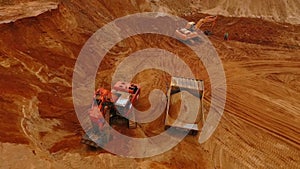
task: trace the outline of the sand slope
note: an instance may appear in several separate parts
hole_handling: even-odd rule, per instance
[[[198,3],[202,5],[201,6],[202,12],[212,14],[221,14],[227,16],[250,17],[257,17],[275,21],[284,22],[295,23],[300,24],[299,14],[300,15],[299,9],[300,7],[300,2],[297,0],[246,0],[242,1],[234,0],[216,0],[212,1],[208,0],[205,0]]]
[[[210,38],[221,58],[224,66],[227,80],[228,91],[225,113],[215,134],[204,144],[200,145],[195,137],[188,137],[178,145],[164,154],[145,159],[126,159],[112,155],[102,150],[93,151],[80,144],[80,137],[83,132],[73,108],[71,89],[73,68],[79,52],[84,43],[95,31],[106,23],[118,17],[135,12],[155,10],[165,10],[166,8],[157,8],[161,2],[169,10],[181,14],[185,14],[189,12],[190,5],[182,1],[156,1],[151,3],[144,1],[113,1],[109,0],[101,1],[92,0],[88,1],[72,1],[64,0],[59,4],[58,8],[44,13],[36,17],[23,18],[12,23],[0,24],[0,130],[0,168],[38,167],[53,168],[80,168],[84,167],[97,168],[101,167],[106,168],[184,168],[188,166],[195,168],[300,168],[299,161],[300,139],[299,135],[300,109],[300,85],[300,61],[299,57],[300,47],[300,26],[270,22],[259,19],[220,17],[215,29],[215,34]],[[193,53],[176,40],[154,35],[142,35],[124,40],[115,46],[108,54],[100,67],[96,83],[105,87],[110,87],[111,76],[118,65],[130,54],[136,51],[147,48],[159,48],[174,52],[190,66],[196,77],[205,81],[206,94],[204,108],[208,110],[210,103],[210,82],[204,67]],[[170,80],[170,76],[160,71],[154,70],[149,70],[139,73],[133,81],[142,85],[142,91],[140,100],[136,106],[139,110],[146,110],[151,106],[148,97],[150,92],[154,89],[165,90],[166,82]],[[141,124],[137,130],[131,131],[120,127],[119,131],[132,136],[143,137],[155,135],[163,131],[164,125],[164,115],[154,121],[146,124]],[[227,1],[203,4],[202,10],[212,9]],[[205,15],[199,14],[185,16],[189,20],[198,20]],[[224,42],[222,38],[225,31],[229,32],[230,42]],[[270,1],[270,5],[275,9],[277,5],[274,1]],[[124,150],[133,148],[122,144]],[[235,13],[227,6],[226,10]],[[262,12],[264,8],[256,8]],[[179,10],[180,5],[184,7]]]

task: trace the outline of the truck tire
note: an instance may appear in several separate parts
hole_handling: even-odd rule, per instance
[[[171,127],[166,125],[164,128],[166,130],[167,130]]]
[[[196,130],[190,130],[189,134],[193,136],[196,136],[198,133],[198,131]]]

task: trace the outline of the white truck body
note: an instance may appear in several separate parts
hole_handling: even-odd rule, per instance
[[[180,90],[179,92],[183,91],[187,91],[190,93],[194,93],[199,99],[200,105],[199,103],[200,108],[198,108],[202,111],[194,112],[186,112],[189,113],[196,113],[198,114],[193,116],[196,116],[201,115],[201,119],[203,119],[203,104],[204,88],[204,84],[202,80],[178,77],[172,77],[170,86],[167,92],[167,97],[168,99],[165,123],[165,127],[167,128],[172,127],[180,128],[186,130],[192,131],[192,135],[196,135],[199,130],[198,124],[201,122],[195,119],[195,123],[186,123],[186,122],[175,119],[170,116],[171,111],[170,113],[171,108],[170,110],[171,103],[170,105],[172,94],[177,92],[173,90]]]

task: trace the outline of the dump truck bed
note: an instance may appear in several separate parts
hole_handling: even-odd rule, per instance
[[[171,78],[171,82],[170,86],[177,86],[183,88],[191,89],[195,90],[199,90],[201,92],[205,91],[204,90],[204,84],[203,80],[193,79],[189,78],[177,77],[173,77]]]
[[[177,118],[177,120],[170,115],[171,107],[170,109],[171,103],[170,104],[171,101],[172,93],[177,92],[179,91],[173,91],[176,90],[185,91],[193,94],[194,95],[198,96],[200,104],[200,112],[199,111],[187,112],[188,113],[197,113],[196,117],[197,116],[200,115],[199,112],[202,116],[202,106],[204,90],[204,84],[202,80],[186,78],[178,77],[172,77],[169,89],[168,90],[167,96],[168,100],[167,107],[167,112],[166,116],[165,123],[166,128],[171,127],[181,128],[184,129],[196,131],[200,131],[198,125],[200,121],[196,121],[196,119],[195,118],[196,123],[190,123],[178,120]]]

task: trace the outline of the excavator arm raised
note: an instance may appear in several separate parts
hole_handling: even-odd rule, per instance
[[[211,28],[212,30],[216,23],[217,17],[218,16],[207,16],[207,17],[200,19],[195,26],[196,29],[200,29],[201,28],[203,24],[208,23],[213,23],[211,24]]]

